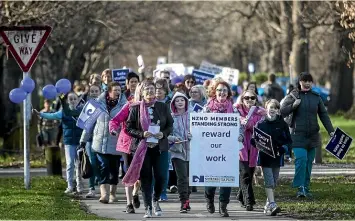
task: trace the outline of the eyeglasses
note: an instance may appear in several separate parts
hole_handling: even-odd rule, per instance
[[[190,94],[199,94],[199,92],[197,91],[190,91]]]
[[[226,89],[216,89],[217,92],[221,92],[226,93],[229,91]]]
[[[256,100],[256,97],[254,96],[249,96],[251,97],[248,96],[244,96],[243,99],[246,100]]]

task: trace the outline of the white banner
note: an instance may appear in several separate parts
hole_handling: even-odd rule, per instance
[[[190,142],[190,156],[189,179],[190,186],[204,186],[239,187],[239,142],[238,142],[240,123],[239,118],[240,118],[239,114],[205,113],[190,113],[190,124],[192,139]]]

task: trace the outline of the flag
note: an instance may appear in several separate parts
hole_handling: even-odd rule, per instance
[[[96,100],[92,99],[90,99],[84,106],[78,118],[76,125],[77,126],[86,131],[92,131],[93,127],[94,126],[97,119],[102,112],[104,112],[103,108],[101,106]]]

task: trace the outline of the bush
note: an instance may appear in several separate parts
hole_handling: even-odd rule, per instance
[[[263,83],[268,80],[268,74],[266,73],[257,73],[253,75],[252,74],[251,81],[254,81],[258,84],[256,85],[261,85]]]
[[[247,80],[248,76],[248,74],[244,72],[240,72],[239,74],[238,85],[242,85],[243,81]]]

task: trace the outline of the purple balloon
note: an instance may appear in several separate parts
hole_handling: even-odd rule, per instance
[[[25,99],[27,95],[27,93],[21,88],[16,88],[12,90],[11,90],[9,94],[9,97],[12,102],[17,104],[23,102]]]
[[[67,79],[61,79],[59,80],[58,80],[55,86],[58,93],[62,93],[65,94],[71,91],[72,85],[71,87],[71,82]]]
[[[45,98],[50,100],[56,98],[57,92],[56,87],[53,85],[46,85],[42,90],[43,95]]]
[[[34,90],[35,86],[35,82],[30,77],[26,76],[21,82],[21,87],[19,88],[22,88],[25,92],[30,93]]]

